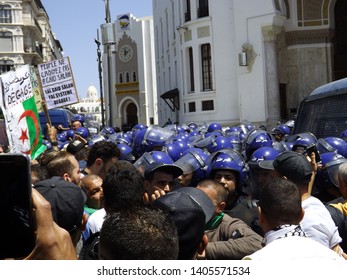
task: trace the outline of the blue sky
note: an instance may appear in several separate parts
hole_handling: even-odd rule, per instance
[[[97,89],[99,94],[99,78],[97,60],[97,48],[94,39],[101,24],[105,23],[105,2],[102,0],[41,0],[49,17],[52,30],[63,47],[64,55],[69,57],[73,72],[78,94],[80,98],[85,97],[87,90],[90,85],[94,85]],[[152,0],[110,0],[110,10],[112,23],[116,20],[117,16],[124,13],[130,13],[139,18],[152,15]]]

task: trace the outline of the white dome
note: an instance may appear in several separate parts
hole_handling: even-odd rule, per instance
[[[88,99],[96,99],[97,97],[97,93],[98,95],[96,87],[92,85],[93,86],[89,86],[87,90],[87,95]]]

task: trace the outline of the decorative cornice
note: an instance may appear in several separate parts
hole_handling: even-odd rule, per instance
[[[285,33],[286,41],[287,45],[312,44],[317,43],[321,43],[332,42],[332,39],[334,35],[334,30],[332,29],[318,29],[314,30],[309,30],[291,31]]]

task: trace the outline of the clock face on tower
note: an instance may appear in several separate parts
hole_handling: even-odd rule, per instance
[[[119,57],[122,62],[128,62],[132,59],[133,55],[133,49],[128,45],[123,45],[119,50]]]

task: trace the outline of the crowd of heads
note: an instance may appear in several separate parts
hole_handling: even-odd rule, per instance
[[[339,186],[345,181],[347,156],[347,144],[342,138],[334,137],[318,139],[310,132],[292,135],[293,121],[281,124],[271,129],[246,122],[234,126],[222,127],[219,123],[201,124],[190,123],[186,125],[168,124],[164,127],[139,124],[122,132],[111,127],[105,127],[98,133],[92,134],[83,123],[83,118],[76,115],[69,130],[58,130],[56,148],[47,140],[43,141],[47,148],[31,169],[33,186],[53,205],[51,210],[56,211],[55,221],[70,233],[76,246],[78,239],[72,234],[86,230],[88,216],[103,208],[105,212],[105,220],[98,237],[98,257],[104,259],[110,258],[147,259],[195,259],[206,247],[208,241],[204,237],[205,225],[214,217],[224,211],[233,209],[244,198],[261,202],[263,212],[268,213],[267,222],[272,225],[279,222],[288,223],[299,223],[302,217],[301,207],[293,207],[300,202],[300,189],[293,189],[292,184],[308,186],[312,176],[312,165],[309,160],[315,154],[318,165],[312,191],[313,195],[326,202],[341,196]],[[82,207],[79,213],[75,208],[72,213],[57,209],[62,206],[56,202],[58,195],[77,201]],[[273,200],[286,200],[288,213],[275,210]],[[76,186],[70,197],[59,190],[68,186]],[[66,226],[60,220],[72,220],[74,216],[77,220]],[[67,219],[60,216],[59,212],[66,212]],[[46,194],[45,189],[49,189],[52,194]],[[170,248],[164,252],[159,247]],[[284,177],[291,181],[277,180]],[[281,213],[281,218],[272,216]],[[61,182],[69,182],[66,186]]]

